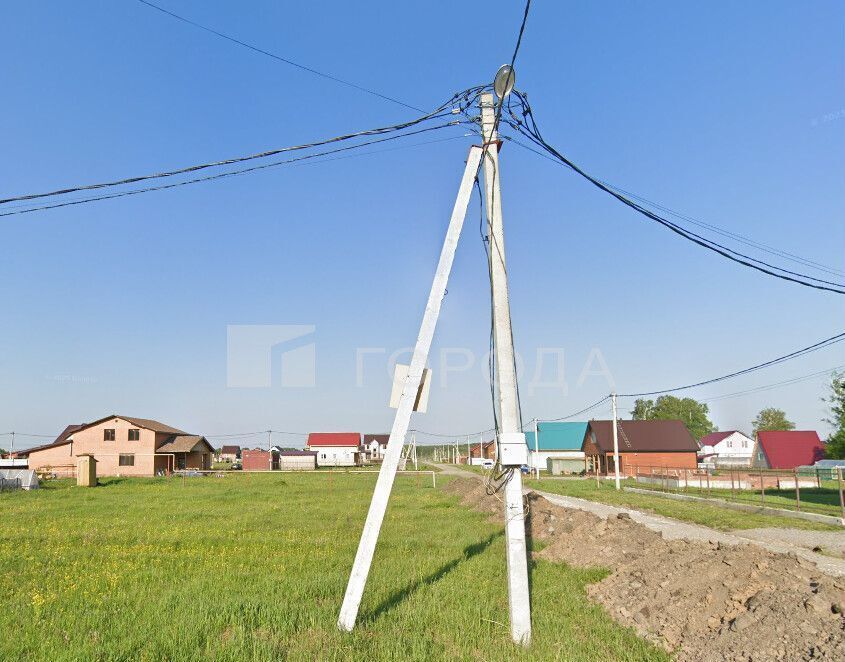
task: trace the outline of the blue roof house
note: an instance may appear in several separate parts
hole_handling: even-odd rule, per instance
[[[532,469],[548,470],[555,474],[564,473],[579,473],[585,470],[584,460],[585,456],[582,447],[588,426],[587,422],[541,422],[537,422],[538,438],[535,450],[535,437],[533,429],[529,429],[525,434],[529,452],[529,462]]]

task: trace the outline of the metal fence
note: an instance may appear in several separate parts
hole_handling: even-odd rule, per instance
[[[833,472],[818,469],[802,470],[772,470],[744,467],[720,467],[716,469],[694,469],[653,466],[630,467],[632,476],[638,487],[664,492],[687,493],[707,498],[721,499],[733,502],[833,516],[845,519],[845,486],[841,468]]]

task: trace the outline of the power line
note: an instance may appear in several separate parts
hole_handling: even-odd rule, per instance
[[[619,394],[620,397],[643,397],[674,392],[723,381],[735,377],[753,372],[760,369],[768,367],[814,352],[845,340],[845,333],[840,333],[801,349],[789,353],[774,359],[722,376],[682,386],[667,389],[636,393]]]
[[[457,93],[446,102],[430,113],[402,123],[345,134],[304,144],[283,147],[252,154],[215,161],[154,173],[130,177],[99,183],[73,186],[46,192],[20,195],[0,199],[0,204],[64,195],[75,192],[107,188],[194,172],[206,169],[266,158],[288,152],[305,150],[362,137],[375,136],[404,130],[427,121],[461,113],[466,105],[471,104],[481,88],[477,87]],[[457,108],[446,109],[457,103]]]
[[[767,391],[772,389],[805,381],[827,375],[845,369],[845,365],[840,365],[831,368],[806,375],[770,384],[760,386],[741,391],[701,399],[700,402],[712,402],[753,393]]]
[[[590,175],[563,155],[543,139],[533,118],[530,106],[524,96],[520,92],[513,90],[523,107],[523,119],[518,118],[511,112],[514,121],[507,120],[509,125],[595,186],[646,217],[662,225],[682,237],[698,245],[714,252],[730,260],[780,279],[796,283],[808,287],[845,295],[845,286],[837,282],[820,279],[776,266],[736,251],[688,230],[640,205],[596,178]]]
[[[380,150],[373,150],[357,154],[351,154],[324,159],[320,157],[356,149],[379,143],[406,137],[455,125],[454,121],[450,123],[395,135],[350,146],[265,164],[167,184],[147,187],[116,193],[65,201],[53,204],[28,207],[0,213],[0,217],[16,215],[90,203],[180,187],[254,172],[284,165],[301,165],[323,163],[349,158],[359,157],[452,140],[465,138],[467,134]]]
[[[142,4],[180,21],[250,50],[291,66],[315,75],[352,88],[357,90],[416,111],[423,112],[421,109],[397,99],[374,90],[307,66],[224,33],[175,13],[160,6],[146,0],[137,0]]]
[[[782,258],[832,275],[843,276],[845,272],[804,257],[785,251],[723,228],[700,220],[688,215],[681,213],[610,183],[602,181],[609,187],[627,196],[640,201],[675,217],[711,231],[762,251]]]
[[[607,395],[602,398],[591,405],[580,410],[562,417],[547,419],[537,419],[545,422],[550,422],[563,421],[568,419],[573,418],[593,409],[610,399],[611,395]]]
[[[641,201],[676,217],[698,226],[702,227],[760,250],[832,275],[845,275],[845,272],[804,257],[785,251],[715,225],[707,223],[676,211],[621,188],[604,180],[599,180],[608,187],[628,196]],[[504,139],[536,155],[560,166],[567,165],[545,153],[531,147],[511,136],[500,136]]]

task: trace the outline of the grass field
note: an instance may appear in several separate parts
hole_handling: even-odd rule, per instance
[[[374,481],[375,475],[288,474],[280,475],[234,474],[221,478],[157,479],[106,479],[98,489],[78,488],[68,482],[47,484],[39,491],[0,494],[5,523],[0,531],[0,660],[264,660],[407,659],[666,660],[666,656],[614,622],[585,596],[585,586],[603,577],[602,570],[583,571],[543,561],[531,565],[535,641],[528,651],[515,649],[508,638],[503,530],[424,480],[419,488],[412,477],[399,477],[361,610],[360,627],[351,635],[337,631],[335,623]]]
[[[672,489],[673,493],[688,494],[705,498],[714,498],[752,506],[763,506],[791,510],[799,510],[795,489],[778,489],[766,488],[762,501],[760,490],[733,490],[720,488],[708,490],[690,487],[685,491],[681,489]],[[823,481],[821,487],[806,487],[800,488],[800,510],[805,512],[840,517],[841,511],[839,494],[834,482],[831,486],[828,481]],[[661,490],[661,485],[640,483],[634,486],[644,489]]]
[[[600,487],[596,487],[595,480],[526,479],[526,486],[544,491],[648,511],[656,514],[723,530],[730,530],[769,527],[782,527],[816,530],[841,530],[841,527],[793,518],[738,511],[714,505],[687,501],[672,500],[657,495],[653,496],[624,491],[617,492],[612,481],[603,480]],[[644,484],[638,484],[632,479],[623,480],[623,486],[644,488]],[[770,501],[766,496],[767,506],[778,507],[774,498]],[[690,494],[697,494],[696,490],[690,490]]]

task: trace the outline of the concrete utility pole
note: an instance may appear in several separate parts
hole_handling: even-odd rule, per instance
[[[474,145],[470,150],[423,316],[420,329],[399,401],[389,439],[363,530],[338,619],[338,628],[350,632],[354,627],[377,541],[396,474],[414,406],[417,400],[437,321],[448,284],[448,280],[483,150]]]
[[[534,424],[534,448],[535,454],[534,456],[535,476],[538,481],[540,478],[540,469],[538,461],[539,449],[539,421],[535,418],[533,422]]]
[[[500,189],[501,177],[498,156],[499,141],[495,124],[496,110],[493,94],[488,92],[481,95],[480,100],[483,138],[485,147],[483,164],[486,194],[487,227],[489,239],[494,330],[495,364],[498,383],[498,405],[503,443],[497,443],[500,461],[504,460],[506,439],[515,439],[514,434],[522,437],[522,452],[527,457],[527,449],[519,420],[516,375],[509,303]],[[505,486],[505,515],[510,621],[512,638],[516,642],[528,646],[531,638],[530,605],[521,470],[515,466]]]
[[[617,426],[618,426],[617,415],[616,392],[611,394],[612,400],[613,430],[614,467],[615,469],[615,484],[616,490],[620,490],[619,452],[618,449],[618,435]]]

